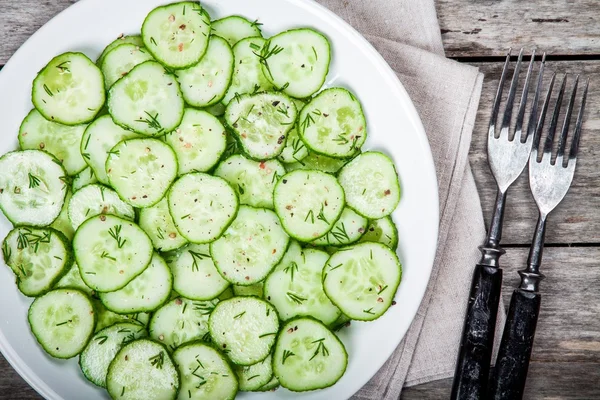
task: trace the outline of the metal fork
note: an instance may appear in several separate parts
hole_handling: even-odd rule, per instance
[[[490,387],[490,398],[498,400],[503,399],[521,399],[523,395],[541,302],[539,286],[544,276],[540,271],[547,217],[563,199],[571,186],[575,170],[585,107],[589,84],[589,79],[585,87],[569,153],[565,154],[571,117],[573,112],[579,77],[575,79],[559,140],[556,159],[552,160],[552,152],[558,120],[567,79],[565,74],[558,95],[541,157],[539,157],[539,146],[545,118],[554,84],[555,75],[551,81],[536,131],[534,144],[529,163],[529,176],[531,190],[539,210],[539,216],[526,268],[520,271],[521,280],[520,287],[513,292],[506,323],[501,342],[496,368]]]
[[[489,164],[497,184],[497,197],[486,241],[480,248],[482,256],[474,271],[451,395],[451,399],[482,399],[486,395],[496,321],[501,292],[502,274],[498,260],[504,252],[500,245],[507,190],[520,175],[527,164],[531,152],[536,123],[530,122],[537,120],[538,102],[541,89],[545,60],[545,53],[542,59],[531,114],[526,132],[522,133],[530,82],[535,58],[535,50],[532,54],[521,98],[513,138],[509,134],[513,108],[523,54],[521,49],[513,75],[499,134],[496,125],[505,81],[508,74],[511,53],[509,49],[503,69],[492,110],[488,134],[488,156]]]

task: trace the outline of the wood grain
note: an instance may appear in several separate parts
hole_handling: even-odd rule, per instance
[[[508,48],[537,48],[554,55],[600,55],[600,14],[597,0],[545,0],[541,1],[497,0],[470,1],[462,0],[436,0],[436,6],[447,56],[451,57],[496,56],[505,54]]]

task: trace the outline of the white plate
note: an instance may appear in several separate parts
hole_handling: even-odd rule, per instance
[[[435,254],[438,229],[438,200],[436,176],[429,145],[419,118],[408,95],[389,66],[367,41],[337,16],[310,0],[204,0],[204,4],[214,19],[236,13],[262,22],[265,36],[297,26],[311,26],[325,33],[332,43],[332,65],[326,86],[341,85],[350,88],[363,104],[368,122],[369,138],[364,148],[384,150],[394,159],[401,179],[403,195],[400,205],[393,217],[398,226],[400,240],[399,255],[404,266],[403,279],[396,297],[396,304],[382,317],[373,323],[352,323],[351,328],[342,330],[341,337],[349,353],[348,371],[337,384],[325,390],[301,394],[280,390],[272,393],[240,394],[243,399],[285,399],[290,398],[339,400],[349,398],[375,374],[396,348],[413,320],[427,286]],[[30,99],[31,83],[37,72],[54,56],[65,51],[81,51],[95,59],[104,47],[120,34],[138,33],[145,16],[153,8],[167,0],[82,0],[52,19],[26,42],[15,54],[0,73],[0,154],[16,148],[16,137],[20,123],[32,106]],[[26,317],[30,300],[19,294],[14,283],[14,275],[3,266],[0,271],[0,349],[6,358],[22,377],[43,396],[49,399],[106,399],[108,394],[86,382],[78,368],[77,359],[58,361],[46,356],[30,333]],[[12,227],[4,217],[0,217],[0,237],[4,237]]]

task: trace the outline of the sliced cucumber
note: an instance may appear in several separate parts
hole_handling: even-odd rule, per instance
[[[133,221],[135,217],[135,213],[133,207],[121,200],[115,191],[105,186],[98,184],[91,184],[82,188],[75,193],[70,200],[68,211],[69,218],[74,229],[76,229],[86,220],[94,216],[105,214],[110,214],[118,216],[125,219]]]
[[[275,186],[274,195],[275,210],[280,219],[283,226],[290,236],[301,241],[310,242],[327,234],[341,215],[344,208],[345,198],[344,191],[334,176],[316,170],[297,170],[284,175]]]
[[[378,242],[383,244],[395,251],[398,246],[398,232],[396,226],[389,216],[379,219],[370,221],[365,233],[361,238],[359,242]]]
[[[73,241],[73,247],[76,260],[79,266],[81,275],[86,285],[99,292],[107,292],[121,289],[147,268],[151,261],[153,249],[151,241],[141,228],[130,221],[111,215],[100,215],[86,220],[76,231]]]
[[[233,292],[235,296],[253,296],[261,298],[263,297],[263,286],[264,286],[263,281],[249,286],[233,285]]]
[[[226,108],[224,104],[222,102],[210,106],[204,109],[210,113],[214,116],[219,117],[223,116]]]
[[[104,306],[101,301],[94,298],[93,302],[97,317],[95,333],[109,326],[122,322],[138,323],[144,326],[148,326],[151,316],[149,313],[123,314],[118,314],[108,310]]]
[[[281,153],[278,157],[279,160],[285,163],[298,163],[303,164],[302,162],[309,154],[308,150],[298,135],[295,125],[290,131],[287,138],[286,145]]]
[[[262,37],[253,37],[240,40],[233,48],[234,58],[234,69],[231,84],[223,100],[226,105],[237,95],[252,93],[257,93],[265,91],[273,90],[273,86],[263,74],[260,59],[258,56],[266,42]]]
[[[148,400],[175,400],[179,389],[179,374],[170,356],[163,345],[147,339],[139,339],[127,344],[120,349],[109,366],[106,381],[106,387],[112,399],[133,400],[143,399]]]
[[[54,289],[65,288],[70,288],[79,290],[90,296],[94,295],[95,293],[92,289],[87,286],[81,277],[78,265],[74,262],[71,267],[54,286]]]
[[[274,374],[269,382],[258,389],[256,391],[264,392],[271,391],[275,391],[280,385],[279,381],[275,375]]]
[[[273,306],[262,300],[252,297],[235,297],[218,303],[210,316],[209,323],[210,334],[217,347],[225,352],[229,359],[237,365],[247,366],[258,363],[268,357],[274,344],[279,327],[279,322],[277,314]]]
[[[366,231],[368,220],[349,208],[345,207],[340,217],[336,222],[332,229],[324,236],[314,241],[312,244],[319,246],[342,246],[354,243],[360,239]]]
[[[173,354],[173,358],[179,370],[181,381],[181,387],[178,398],[181,400],[189,399],[196,400],[212,399],[217,400],[233,400],[236,396],[238,389],[238,382],[236,376],[225,357],[215,349],[209,345],[198,342],[188,344],[177,349]]]
[[[238,200],[234,190],[225,180],[202,173],[192,173],[181,176],[172,186],[168,195],[169,208],[175,224],[178,230],[185,238],[194,243],[207,243],[216,240],[235,218],[238,206]]]
[[[297,316],[311,316],[328,325],[334,322],[341,314],[340,310],[332,303],[323,290],[322,281],[323,269],[329,258],[329,254],[320,250],[304,249],[299,256],[292,260],[285,259],[276,268],[269,276],[265,282],[264,293],[267,300],[275,306],[281,319],[288,320]]]
[[[72,190],[73,192],[78,190],[85,186],[99,182],[92,168],[88,166],[74,177],[72,183]],[[65,202],[68,206],[68,200],[65,200]]]
[[[55,289],[35,299],[29,308],[28,319],[31,330],[40,345],[47,353],[56,358],[66,359],[71,358],[78,354],[84,349],[93,333],[95,324],[95,315],[93,306],[89,298],[82,292],[72,289]]]
[[[174,149],[179,165],[179,175],[191,172],[204,172],[209,170],[215,166],[226,149],[226,135],[224,126],[216,117],[205,111],[197,110],[190,108],[186,108],[182,122],[176,130],[166,135],[164,140]]]
[[[229,282],[222,278],[216,268],[210,255],[209,244],[191,244],[185,247],[166,255],[166,259],[173,274],[174,280],[173,288],[176,292],[189,299],[196,300],[211,300],[219,296],[229,286]]]
[[[234,64],[234,57],[233,52],[229,44],[219,36],[211,35],[207,50],[200,62],[193,66],[176,72],[177,80],[179,81],[184,99],[189,104],[195,107],[207,107],[218,103],[224,98],[232,79]]]
[[[32,95],[32,101],[36,109],[48,120],[67,125],[78,125],[92,121],[104,106],[105,100],[104,82],[101,70],[86,56],[82,53],[74,52],[68,52],[55,57],[40,71],[33,82]]]
[[[218,270],[223,277],[233,284],[247,286],[263,280],[271,270],[282,258],[288,245],[289,238],[283,229],[277,216],[273,211],[265,209],[258,209],[247,206],[241,206],[236,218],[220,238],[210,244],[210,253]]]
[[[140,35],[132,35],[124,36],[126,35],[121,35],[108,45],[103,51],[99,57],[96,63],[99,66],[101,66],[105,55],[112,50],[117,47],[123,44],[133,44],[142,47],[144,44],[142,39]]]
[[[370,151],[360,155],[343,167],[338,176],[339,181],[345,191],[348,206],[352,208],[360,214],[370,219],[379,219],[389,215],[398,207],[401,191],[397,173],[394,165],[389,157],[379,152]]]
[[[365,242],[345,248],[332,255],[324,269],[323,276],[323,286],[326,293],[333,303],[339,307],[344,314],[354,320],[369,321],[377,319],[390,307],[400,283],[402,272],[402,267],[395,253],[387,247],[379,243]]]
[[[104,57],[100,67],[104,76],[106,89],[109,89],[118,80],[129,73],[134,67],[146,61],[153,60],[152,56],[145,47],[134,44],[125,43],[127,44],[122,44],[109,51]]]
[[[7,218],[15,225],[47,226],[53,223],[60,213],[63,206],[68,187],[66,183],[66,173],[59,161],[47,153],[37,150],[25,150],[6,153],[0,159],[0,207]]]
[[[183,344],[202,339],[207,342],[209,329],[208,325],[209,317],[219,300],[205,301],[194,301],[183,298],[175,298],[163,306],[154,313],[150,322],[149,332],[152,338],[167,346],[169,351],[173,351]]]
[[[259,27],[261,24],[257,21],[251,22],[242,16],[233,15],[212,22],[213,35],[219,36],[225,39],[232,47],[241,40],[246,38],[255,37],[263,37]]]
[[[240,200],[240,204],[248,205],[256,207],[273,209],[273,190],[279,178],[285,174],[285,169],[278,160],[271,160],[258,162],[249,159],[241,155],[234,155],[221,162],[215,171],[215,175],[227,180],[236,191]]]
[[[301,28],[283,32],[270,38],[262,49],[259,57],[262,63],[263,73],[271,82],[275,86],[283,89],[286,94],[298,98],[306,98],[311,96],[319,90],[324,83],[329,70],[330,60],[330,46],[326,37],[313,29]]]
[[[151,207],[141,209],[139,215],[139,225],[151,239],[155,249],[159,251],[171,251],[180,248],[189,242],[179,233],[169,211],[168,202],[165,196],[159,203]]]
[[[2,245],[4,260],[16,276],[16,282],[19,289],[24,295],[31,297],[39,296],[51,290],[54,285],[69,269],[74,261],[67,238],[60,232],[51,228],[17,227],[9,232]]]
[[[298,392],[320,389],[332,386],[339,380],[346,370],[348,357],[345,347],[339,339],[323,324],[310,318],[300,318],[290,321],[282,328],[278,336],[273,359],[273,366],[274,372],[282,386],[290,390]]]
[[[303,109],[298,118],[297,127],[300,136],[310,151],[337,158],[348,158],[354,156],[364,143],[367,137],[366,121],[360,103],[355,96],[347,90],[342,88],[331,88],[323,91],[313,98]]]
[[[223,293],[218,296],[218,300],[221,301],[222,301],[235,297],[234,290],[233,292],[232,286],[229,286]]]
[[[154,61],[147,61],[136,66],[124,77],[115,83],[111,88],[108,95],[108,106],[109,112],[114,121],[125,128],[150,136],[160,136],[176,128],[181,121],[183,115],[184,101],[178,84],[174,76],[168,73],[163,66]]]
[[[63,165],[66,171],[70,175],[75,175],[80,172],[86,167],[86,163],[78,150],[82,136],[87,126],[86,124],[72,126],[64,125],[45,119],[36,109],[32,109],[23,121],[20,127],[18,137],[21,150],[32,150],[37,149],[46,151],[55,156]]]
[[[93,171],[95,175],[100,182],[108,185],[109,181],[107,176],[105,167],[109,152],[114,146],[123,140],[128,139],[139,138],[140,135],[125,129],[115,124],[109,115],[103,115],[90,124],[83,135],[81,142],[81,152],[84,158]]]
[[[172,288],[173,278],[169,268],[161,256],[155,252],[149,266],[138,276],[131,281],[123,288],[119,290],[107,293],[99,293],[99,297],[107,309],[122,314],[126,314],[142,312],[149,312],[155,310],[168,301]]]
[[[169,67],[179,69],[191,66],[199,62],[206,52],[211,31],[210,17],[206,11],[199,3],[185,1],[158,7],[149,13],[142,25],[142,37],[145,45],[158,61]]]
[[[106,387],[106,378],[110,364],[120,349],[125,345],[133,341],[147,336],[146,328],[143,325],[135,323],[123,322],[125,323],[118,323],[103,329],[95,334],[81,354],[79,360],[80,367],[85,377],[91,382],[100,387]]]
[[[178,168],[176,156],[172,148],[160,140],[147,138],[149,139],[130,139],[121,142],[110,150],[106,163],[106,171],[110,184],[124,201],[133,206],[143,208],[155,205],[162,199],[177,176]]]
[[[341,314],[336,321],[331,324],[330,328],[333,332],[337,332],[344,328],[350,327],[351,323],[351,319],[347,316],[345,314]]]
[[[239,390],[244,391],[254,391],[258,390],[269,382],[273,376],[272,363],[272,356],[269,354],[266,359],[256,364],[248,366],[236,366],[234,369],[239,381]]]
[[[349,161],[344,159],[338,159],[315,153],[308,152],[310,153],[300,161],[285,165],[286,169],[288,172],[299,169],[318,170],[332,174],[336,173]]]
[[[75,231],[72,225],[68,215],[68,208],[70,200],[72,197],[72,192],[71,188],[67,188],[67,192],[63,206],[59,215],[50,226],[50,227],[62,232],[69,241],[72,240]]]

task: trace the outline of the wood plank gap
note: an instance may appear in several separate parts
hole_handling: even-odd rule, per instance
[[[600,54],[547,54],[546,61],[596,61],[600,60]],[[455,57],[451,56],[447,58],[460,62],[467,63],[477,63],[504,62],[506,57],[504,56],[457,56]],[[513,61],[517,61],[519,49],[513,49],[511,59]],[[543,49],[536,49],[537,54],[535,59],[541,60],[541,56],[543,53]],[[523,60],[528,62],[531,58],[530,54],[524,54]],[[528,49],[524,50],[529,53]]]

